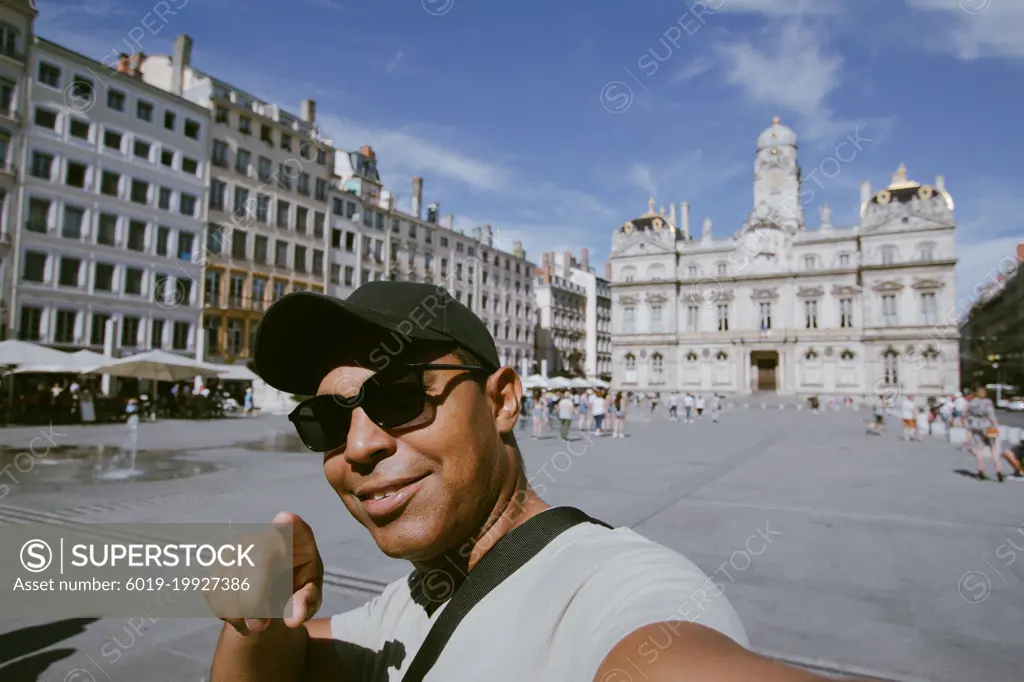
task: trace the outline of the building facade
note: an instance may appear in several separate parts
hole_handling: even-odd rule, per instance
[[[888,186],[874,193],[866,182],[861,187],[859,223],[834,227],[828,206],[821,206],[821,223],[813,230],[804,223],[796,134],[777,120],[758,137],[754,165],[754,208],[733,237],[714,239],[710,220],[705,220],[699,234],[691,234],[689,204],[656,213],[653,198],[646,213],[615,230],[610,258],[613,296],[613,384],[623,388],[648,391],[675,390],[744,394],[761,391],[789,395],[833,394],[859,396],[881,392],[929,395],[954,391],[959,381],[958,335],[949,333],[948,311],[955,310],[954,204],[940,176],[932,185],[909,181],[902,165]]]
[[[992,281],[984,288],[968,312],[967,317],[960,329],[962,384],[966,389],[978,385],[1001,384],[1015,387],[1018,394],[1024,393],[1024,278],[1021,274],[1021,265],[1024,261],[1024,242],[1018,246],[1014,255],[1008,254],[998,265]],[[1005,398],[1006,391],[1000,391]]]
[[[149,56],[140,67],[146,81],[199,105],[212,116],[208,207],[209,221],[204,255],[203,298],[204,360],[232,364],[248,360],[259,319],[269,303],[292,291],[325,291],[329,236],[327,226],[328,196],[333,177],[334,151],[332,144],[320,138],[315,119],[315,101],[305,100],[297,116],[191,66],[192,40],[186,35],[177,37],[173,56]]]
[[[536,356],[540,365],[540,373],[552,376],[582,377],[587,374],[587,326],[588,292],[584,285],[573,280],[573,257],[568,251],[559,258],[553,252],[543,254],[541,265],[534,270],[534,297],[536,305]]]
[[[490,226],[476,227],[468,235],[454,228],[454,216],[441,216],[439,204],[433,201],[423,210],[423,178],[413,178],[409,212],[399,210],[397,196],[381,186],[376,156],[371,147],[365,146],[357,152],[338,153],[336,167],[338,177],[331,203],[332,250],[329,292],[343,298],[363,283],[381,280],[426,282],[442,286],[479,316],[492,331],[501,361],[522,371],[533,365],[534,311],[530,274],[532,268],[520,241],[506,245]]]
[[[204,109],[143,82],[138,59],[120,58],[116,72],[95,61],[38,37],[29,56],[28,102],[17,166],[23,181],[18,188],[13,266],[14,283],[9,321],[18,337],[67,349],[82,348],[122,355],[149,349],[162,349],[191,355],[195,353],[201,301],[202,251],[209,142],[209,116]]]
[[[18,172],[17,163],[22,145],[21,129],[26,120],[28,109],[29,52],[34,43],[34,22],[37,11],[33,0],[0,0],[0,340],[9,336],[11,314],[9,304],[16,278],[12,266],[12,255],[18,223],[16,217],[18,206]]]
[[[597,275],[589,260],[589,250],[583,247],[579,261],[570,252],[545,254],[554,264],[553,272],[564,274],[568,263],[568,281],[582,288],[585,299],[582,320],[583,329],[582,370],[578,367],[578,357],[575,367],[571,361],[564,371],[573,371],[575,375],[611,381],[612,375],[611,296],[611,288],[608,280]],[[542,314],[541,319],[551,320],[551,327],[541,325],[542,335],[546,340],[544,357],[552,368],[560,355],[555,340],[560,339],[576,340],[573,327],[564,328],[566,322],[573,323],[572,316],[558,316],[551,309],[552,293],[561,293],[541,288],[540,299],[549,310],[547,315]],[[570,291],[568,297],[563,299],[573,305],[577,299]]]

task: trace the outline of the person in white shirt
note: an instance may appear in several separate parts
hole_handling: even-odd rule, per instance
[[[919,440],[917,434],[917,409],[913,400],[912,396],[905,396],[901,402],[901,416],[903,421],[904,435],[904,441]]]
[[[695,404],[694,396],[690,393],[686,393],[683,399],[684,403],[685,417],[685,423],[692,423],[693,421],[692,415]]]
[[[705,408],[706,403],[703,395],[698,395],[696,399],[696,408],[697,414],[699,419],[702,419],[703,412]]]
[[[674,391],[670,394],[669,401],[669,416],[672,421],[678,421],[678,411],[680,400],[678,392]]]
[[[592,397],[591,391],[588,390],[579,396],[579,401],[577,405],[579,418],[578,423],[578,430],[583,433],[589,432],[588,423],[590,418]]]
[[[719,419],[721,408],[721,399],[719,395],[715,394],[712,399],[711,412],[712,422],[717,423]]]
[[[291,612],[279,619],[246,610],[213,609],[225,621],[214,654],[210,682],[368,682],[424,680],[623,682],[635,668],[646,682],[690,680],[758,680],[776,682],[828,682],[824,677],[797,670],[749,651],[748,636],[720,586],[684,557],[626,528],[613,529],[570,508],[553,508],[542,499],[541,481],[531,484],[515,435],[522,385],[514,368],[502,367],[487,325],[445,291],[426,283],[371,281],[342,300],[302,291],[281,297],[264,315],[254,345],[255,372],[269,385],[287,393],[313,396],[293,413],[292,422],[307,449],[322,453],[324,475],[347,509],[388,557],[410,560],[414,571],[388,585],[380,596],[345,614],[315,618],[322,601],[324,564],[311,527],[296,515],[282,511],[274,521],[291,529]],[[380,338],[399,329],[408,342],[382,371],[373,343],[341,353],[334,338]],[[769,525],[748,550],[759,553],[780,534]],[[435,624],[452,625],[451,612],[463,615],[451,630],[431,630]],[[443,310],[443,315],[423,314],[424,299]],[[541,537],[537,528],[558,528],[553,536]],[[493,578],[504,566],[509,570],[497,583]],[[507,561],[526,554],[529,561]]]
[[[603,435],[603,425],[607,412],[607,399],[605,393],[602,391],[595,394],[591,401],[591,410],[594,421],[594,429],[597,436]]]
[[[563,441],[567,442],[575,407],[569,392],[567,390],[562,396],[558,403],[558,409],[561,426],[560,436]]]

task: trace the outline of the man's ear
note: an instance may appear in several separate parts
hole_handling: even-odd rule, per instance
[[[488,378],[485,389],[493,407],[493,414],[498,431],[503,434],[512,432],[520,416],[520,409],[523,392],[522,384],[516,371],[510,367],[502,367]]]

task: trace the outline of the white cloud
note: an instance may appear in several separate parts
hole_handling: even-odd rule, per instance
[[[830,15],[840,13],[843,9],[843,0],[717,0],[721,7],[715,8],[716,12],[757,14],[775,18],[818,15]],[[709,8],[714,8],[715,2],[705,2]]]
[[[674,82],[688,82],[697,78],[710,71],[713,67],[712,61],[703,57],[699,57],[688,64],[673,76]]]
[[[399,50],[394,56],[385,69],[385,73],[390,74],[395,71],[404,56],[404,51]]]
[[[986,57],[1024,58],[1024,2],[1018,0],[933,0],[907,0],[909,7],[921,11],[944,15],[947,20],[946,31],[930,35],[930,46],[938,51],[951,53],[963,60],[970,60]]]

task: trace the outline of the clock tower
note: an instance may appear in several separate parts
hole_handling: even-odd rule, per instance
[[[797,136],[793,130],[782,124],[777,116],[770,127],[758,136],[754,173],[754,216],[784,228],[791,233],[804,227],[803,208],[800,201],[800,171],[797,161]]]

